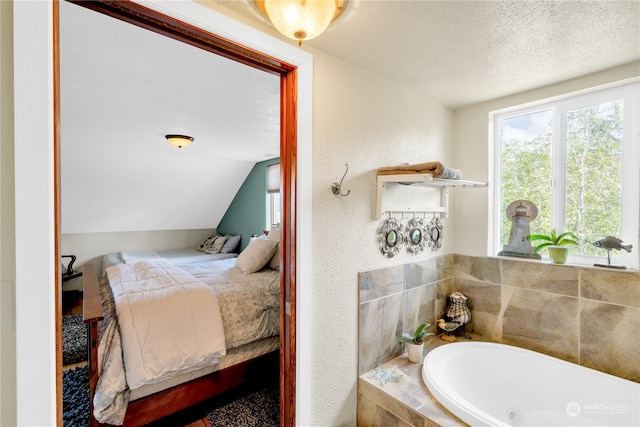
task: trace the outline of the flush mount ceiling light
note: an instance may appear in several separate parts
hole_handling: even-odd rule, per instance
[[[324,32],[329,25],[341,14],[345,7],[347,0],[255,0],[256,5],[266,17],[270,20],[277,30],[287,37],[298,41],[299,47],[303,41],[312,39]]]
[[[165,136],[167,140],[170,144],[179,148],[185,147],[190,145],[193,142],[194,138],[189,136],[181,135],[177,135],[171,134]]]

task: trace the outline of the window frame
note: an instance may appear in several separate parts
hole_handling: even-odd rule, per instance
[[[266,229],[279,228],[282,221],[281,214],[282,216],[281,181],[281,165],[279,160],[278,162],[269,164],[266,169],[267,179],[267,188],[266,209],[267,213],[266,224]],[[280,221],[275,223],[276,216],[280,217]]]
[[[276,216],[281,216],[281,192],[275,193],[267,193],[267,201],[269,216],[267,219],[267,229],[278,228],[281,226],[281,222],[274,222]]]
[[[494,180],[492,208],[494,213],[491,217],[490,255],[495,255],[502,249],[501,228],[505,221],[501,198],[502,186],[501,120],[534,113],[540,111],[551,110],[553,118],[552,129],[552,171],[551,184],[552,198],[551,227],[564,231],[566,184],[565,180],[566,126],[566,112],[578,108],[624,98],[623,127],[623,161],[621,226],[623,238],[625,244],[632,244],[634,249],[631,253],[620,251],[620,264],[637,271],[639,257],[634,250],[638,250],[638,237],[640,217],[639,129],[638,118],[640,114],[640,85],[637,81],[604,88],[596,88],[576,94],[572,94],[491,112],[489,116],[490,124],[490,143],[493,154],[493,176]],[[567,264],[584,265],[607,264],[606,254],[602,256],[570,255]]]

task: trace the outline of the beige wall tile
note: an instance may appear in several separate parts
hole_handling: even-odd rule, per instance
[[[368,271],[359,273],[360,303],[370,301],[379,298],[397,293],[403,291],[403,266],[395,266],[386,268]]]
[[[383,362],[401,354],[402,346],[397,342],[402,332],[404,315],[403,310],[404,299],[402,292],[398,294],[368,302],[360,305],[359,322],[359,374],[374,368],[378,363]]]
[[[501,306],[501,286],[496,284],[483,282],[460,279],[456,278],[454,288],[469,298],[468,306],[471,308],[471,320],[466,326],[467,332],[473,332],[485,336],[490,336],[497,322]]]
[[[378,424],[378,422],[388,421],[394,425],[420,426],[424,424],[423,417],[411,408],[414,406],[420,406],[412,392],[416,387],[414,379],[403,376],[398,383],[393,383],[389,382],[381,387],[373,384],[378,379],[369,379],[366,374],[358,379],[359,392],[367,397],[392,417],[383,419],[378,418],[373,425],[383,427],[388,424]],[[397,419],[401,424],[393,424]],[[385,417],[389,416],[385,413]]]
[[[411,289],[403,293],[404,297],[404,319],[403,332],[407,332],[411,333],[422,323],[427,322],[431,325],[428,329],[429,332],[435,332],[435,315],[434,311],[435,307],[435,283],[430,284]]]
[[[437,257],[437,280],[450,279],[454,277],[454,273],[453,269],[454,263],[454,255],[452,254]]]
[[[514,345],[532,350],[577,363],[579,356],[578,348],[579,342],[579,303],[577,298],[564,296],[546,292],[542,292],[514,288],[511,297],[506,303],[502,320],[502,341],[507,344]]]
[[[521,262],[506,260],[503,261],[502,280],[503,285],[550,292],[570,296],[578,296],[578,269],[570,266],[564,266],[542,263]]]
[[[640,341],[637,336],[640,329],[640,309],[588,300],[581,300],[581,306],[580,327],[581,335],[580,362],[582,365],[635,381],[640,383]]]
[[[407,423],[372,400],[368,396],[358,393],[357,412],[357,427],[412,427],[412,425]]]
[[[436,273],[437,265],[437,261],[434,257],[420,262],[410,263],[404,265],[404,289],[406,290],[435,282],[437,277]]]
[[[633,307],[640,308],[640,273],[628,272],[605,271],[593,269],[580,269],[580,291],[583,298],[615,303]]]
[[[358,391],[357,400],[357,427],[372,427],[378,409],[378,405],[366,395]]]
[[[454,254],[454,276],[457,278],[486,282],[497,284],[501,284],[501,260],[499,259],[482,257],[476,257]]]

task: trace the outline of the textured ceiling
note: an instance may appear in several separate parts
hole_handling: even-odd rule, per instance
[[[445,105],[454,108],[508,95],[570,79],[635,61],[640,59],[640,1],[406,1],[348,0],[346,10],[323,35],[304,44],[337,57],[356,66],[415,89],[421,89]],[[255,22],[266,23],[251,0],[214,1]]]
[[[98,144],[108,131],[110,144],[120,148],[129,147],[133,139],[141,148],[144,143],[150,147],[162,145],[166,134],[185,133],[196,138],[190,154],[212,158],[260,161],[279,156],[279,78],[194,47],[66,2],[61,2],[61,89],[63,96],[62,114],[64,120],[83,125],[81,130],[77,125],[65,130],[67,139],[74,141],[85,136],[83,144]],[[86,134],[97,129],[102,132],[87,139]]]
[[[304,44],[335,56],[358,67],[432,96],[445,105],[454,108],[563,81],[640,59],[640,1],[400,1],[348,0],[346,11],[324,34]],[[219,156],[223,147],[225,157],[258,161],[278,154],[278,110],[266,107],[276,103],[279,89],[277,78],[87,10],[61,1],[62,23],[63,93],[80,101],[63,112],[89,127],[97,121],[111,123],[136,122],[136,129],[158,140],[166,133],[189,133],[195,137],[199,156]],[[200,3],[228,8],[271,34],[278,34],[260,13],[252,0],[200,1]],[[131,94],[139,95],[124,102],[118,102]]]
[[[63,232],[83,232],[197,228],[215,228],[254,162],[279,156],[279,77],[258,71],[63,1],[60,5],[61,104]],[[323,51],[358,67],[439,100],[444,105],[455,108],[571,79],[640,59],[640,1],[625,2],[617,1],[385,1],[348,0],[346,11],[325,33],[302,46]],[[252,0],[221,1],[197,0],[215,9],[228,8],[226,12],[272,35],[281,37],[258,11]],[[192,146],[179,150],[164,142],[165,133],[186,133],[196,138]]]

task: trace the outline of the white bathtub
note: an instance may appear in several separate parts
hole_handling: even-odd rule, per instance
[[[640,426],[640,384],[525,349],[501,344],[481,342],[462,342],[443,345],[429,352],[425,359],[422,371],[423,379],[429,390],[440,403],[465,422],[474,426]]]

